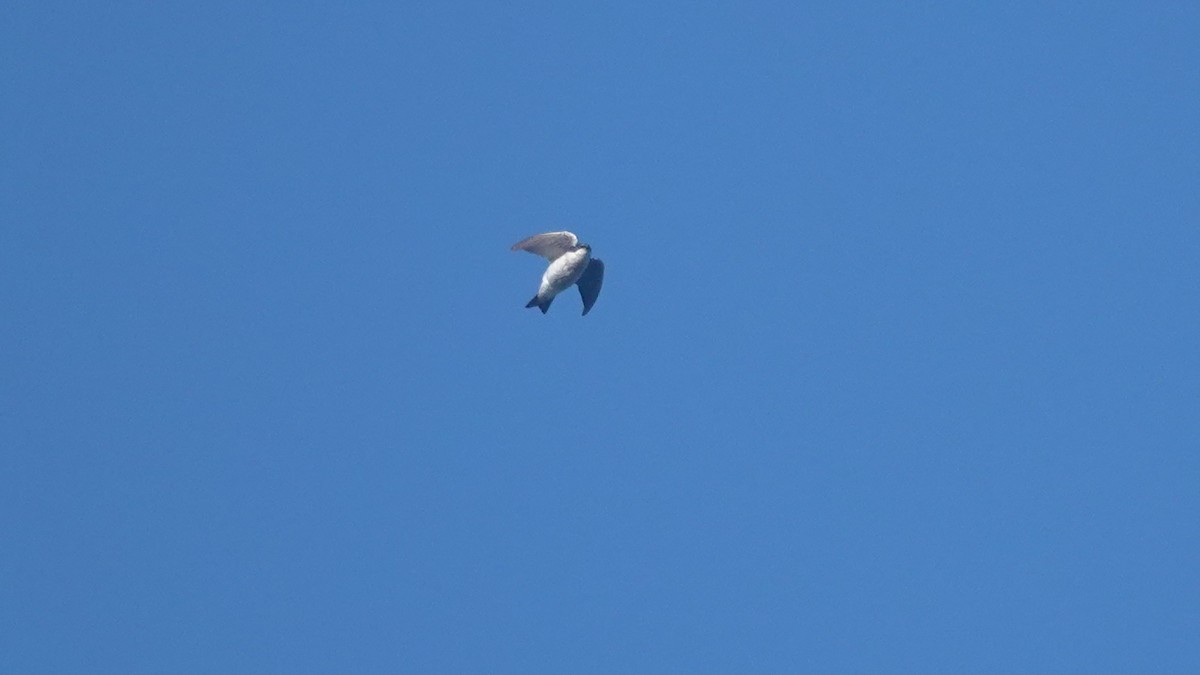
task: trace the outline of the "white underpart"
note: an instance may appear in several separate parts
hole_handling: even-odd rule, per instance
[[[580,249],[565,253],[554,260],[548,267],[544,275],[537,295],[539,299],[544,300],[552,298],[576,283],[587,267],[590,259],[590,251],[586,249]]]

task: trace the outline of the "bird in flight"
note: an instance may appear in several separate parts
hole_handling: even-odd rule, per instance
[[[510,250],[523,250],[546,258],[550,263],[543,276],[538,292],[525,307],[538,307],[543,314],[547,312],[555,296],[574,284],[578,285],[583,304],[583,315],[587,314],[594,304],[600,292],[604,274],[604,262],[591,256],[591,247],[587,244],[580,244],[575,234],[565,231],[533,235],[514,244]]]

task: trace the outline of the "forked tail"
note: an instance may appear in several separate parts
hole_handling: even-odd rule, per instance
[[[544,315],[547,312],[554,298],[552,297],[548,298],[543,301],[539,300],[539,296],[535,295],[525,307],[527,308],[538,307]]]

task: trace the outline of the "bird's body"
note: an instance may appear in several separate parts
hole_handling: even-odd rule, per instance
[[[591,246],[580,243],[574,234],[564,231],[535,235],[515,244],[511,250],[524,250],[544,257],[551,262],[544,273],[537,293],[525,307],[538,307],[543,313],[547,312],[554,297],[571,286],[578,283],[584,304],[583,315],[587,314],[597,298],[603,281],[604,263],[591,255]]]
[[[590,248],[580,248],[564,254],[552,261],[544,273],[537,297],[548,300],[576,283],[582,275],[591,260]]]

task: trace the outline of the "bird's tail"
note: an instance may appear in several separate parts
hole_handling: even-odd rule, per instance
[[[527,308],[538,307],[544,315],[547,312],[553,300],[553,297],[548,298],[543,301],[539,299],[539,295],[535,295],[525,307]]]

